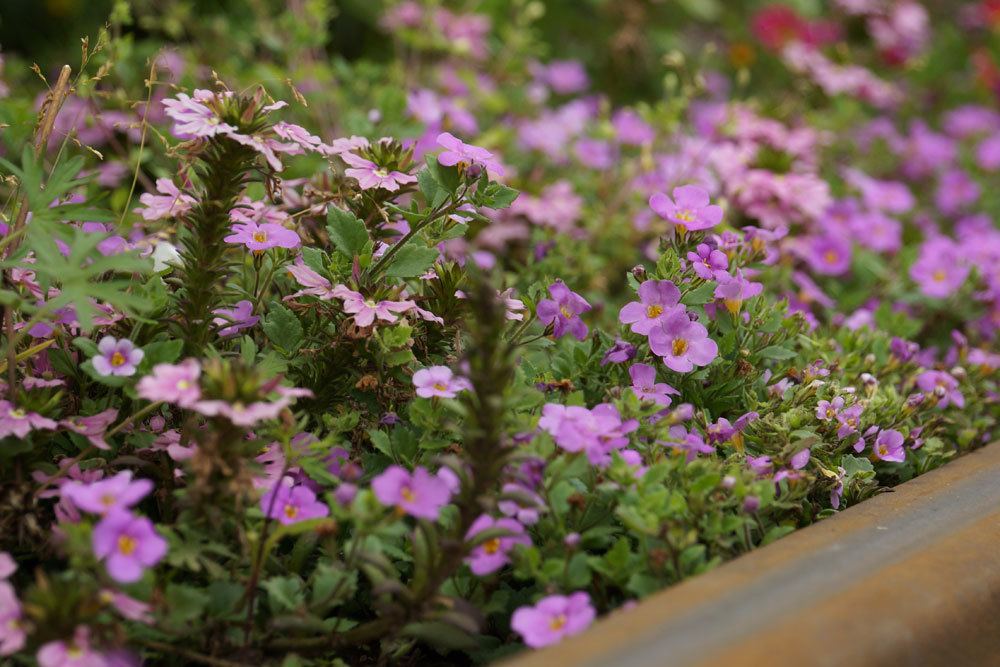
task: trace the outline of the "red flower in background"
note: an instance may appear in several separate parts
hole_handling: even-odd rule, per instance
[[[840,36],[840,27],[831,21],[818,20],[812,21],[801,16],[792,8],[786,5],[774,4],[765,7],[756,12],[751,22],[752,33],[769,50],[777,52],[790,42],[802,42],[811,46],[818,47],[835,42]]]

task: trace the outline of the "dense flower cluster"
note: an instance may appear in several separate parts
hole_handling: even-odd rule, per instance
[[[66,97],[56,85],[36,105],[42,121],[3,135],[3,379],[0,414],[0,653],[47,665],[177,664],[295,655],[305,664],[375,664],[406,653],[414,661],[483,662],[509,654],[511,643],[540,648],[583,632],[601,615],[856,503],[996,438],[1000,427],[1000,211],[988,186],[1000,167],[1000,68],[980,43],[991,3],[969,1],[942,25],[917,1],[836,0],[819,16],[774,3],[750,14],[724,5],[738,20],[691,19],[728,47],[699,55],[697,72],[677,51],[653,60],[670,66],[642,83],[566,57],[560,39],[540,40],[531,4],[497,3],[491,14],[454,11],[441,2],[389,1],[373,29],[381,49],[398,49],[398,61],[325,61],[329,3],[287,3],[273,18],[296,35],[275,41],[271,25],[219,36],[288,69],[289,101],[274,100],[257,83],[263,69],[235,67],[216,44],[148,43],[163,17],[135,8],[145,33],[123,36],[120,24],[87,56],[102,64]],[[21,78],[0,86],[0,109],[24,120]],[[946,58],[964,35],[977,67],[966,73]],[[595,19],[595,54],[616,49],[630,31],[602,39]],[[958,79],[946,82],[920,69],[937,58]],[[680,43],[695,52],[683,24],[670,23]],[[133,58],[156,51],[147,78]],[[37,127],[40,157],[21,143]]]

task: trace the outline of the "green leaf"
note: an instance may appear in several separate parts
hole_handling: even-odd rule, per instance
[[[154,365],[162,363],[172,363],[176,361],[180,358],[183,348],[184,342],[181,340],[171,340],[167,341],[159,341],[150,343],[143,347],[144,356],[141,365],[141,369],[151,369]]]
[[[268,593],[268,598],[272,613],[276,613],[284,611],[291,611],[297,608],[302,600],[302,582],[298,576],[293,575],[285,577],[274,577],[262,582],[262,586]]]
[[[861,477],[870,477],[874,475],[874,468],[872,462],[866,458],[858,457],[851,455],[842,456],[840,465],[845,469],[845,476],[850,477],[860,476]]]
[[[351,259],[360,254],[369,240],[368,233],[364,223],[350,212],[331,205],[327,217],[328,222],[327,230],[331,240],[340,252]]]
[[[699,305],[707,303],[712,300],[716,286],[715,282],[710,281],[688,292],[681,297],[681,302],[686,305]]]
[[[440,165],[435,155],[429,155],[426,157],[427,169],[437,184],[442,189],[449,195],[454,195],[461,183],[461,176],[455,166],[451,167]]]
[[[201,616],[210,599],[209,595],[203,590],[180,584],[168,584],[166,591],[166,605],[170,620],[177,624],[191,621]]]
[[[787,348],[777,345],[773,345],[764,348],[758,352],[759,356],[765,359],[780,360],[786,360],[795,358],[797,353]]]
[[[303,327],[298,319],[291,310],[276,301],[270,301],[268,312],[263,322],[262,329],[269,339],[287,355],[292,355],[303,343]]]
[[[386,270],[386,276],[390,277],[407,278],[415,277],[423,274],[432,266],[439,256],[437,248],[431,248],[414,245],[406,245],[398,251]]]

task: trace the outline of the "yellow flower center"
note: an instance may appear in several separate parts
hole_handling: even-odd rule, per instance
[[[835,412],[833,408],[832,407],[828,407],[825,412],[827,418],[831,418],[835,416]]]
[[[70,644],[67,648],[66,653],[67,657],[73,659],[77,659],[83,656],[83,650],[75,644]]]
[[[684,223],[691,223],[694,219],[694,215],[691,211],[687,209],[683,209],[675,213],[676,219]]]
[[[113,495],[109,494],[104,494],[101,498],[101,502],[104,506],[109,507],[113,506],[115,503],[115,499]]]
[[[937,282],[941,282],[945,280],[946,276],[945,270],[939,269],[934,271],[932,275],[932,279]]]
[[[574,313],[571,312],[567,306],[560,306],[560,312],[566,319],[570,319],[573,317]]]
[[[388,177],[388,173],[386,170],[382,169],[377,169],[373,171],[374,175],[380,178],[384,178]]]
[[[14,419],[24,419],[26,416],[26,412],[21,409],[14,409],[10,411],[9,416]]]
[[[491,555],[496,554],[500,550],[501,542],[499,538],[494,538],[487,541],[483,543],[483,549],[485,553]]]
[[[688,348],[688,342],[684,339],[678,338],[673,341],[672,346],[672,352],[674,356],[679,356],[685,353]]]
[[[135,551],[137,544],[134,538],[126,535],[123,535],[118,538],[117,546],[120,553],[127,556],[131,555]]]
[[[651,319],[657,317],[662,314],[664,308],[660,305],[649,305],[646,310],[646,316]]]
[[[742,300],[738,299],[724,299],[723,303],[726,308],[730,313],[734,315],[738,313],[741,308]]]
[[[284,514],[288,519],[292,519],[296,518],[299,510],[296,506],[289,504],[284,507]]]
[[[441,383],[435,383],[433,386],[434,389],[440,391],[445,391],[447,390],[447,386]]]
[[[190,382],[187,380],[179,380],[176,385],[177,390],[185,390],[190,388]]]
[[[401,497],[407,502],[410,503],[414,502],[416,497],[412,490],[408,487],[404,486],[400,492]]]
[[[253,233],[252,237],[254,241],[259,243],[263,243],[267,241],[267,233],[261,230],[259,230]]]
[[[566,625],[567,621],[565,614],[560,614],[553,617],[550,621],[549,626],[552,631],[559,631]]]
[[[879,446],[879,453],[884,456],[888,453],[888,447],[883,444]]]
[[[828,250],[823,256],[825,261],[829,264],[833,264],[837,262],[839,258],[839,256],[836,252],[832,250]]]
[[[126,360],[124,356],[120,352],[116,351],[112,356],[110,362],[112,366],[116,367],[120,366],[124,364]]]

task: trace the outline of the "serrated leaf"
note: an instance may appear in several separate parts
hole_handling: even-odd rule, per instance
[[[276,346],[289,355],[295,352],[303,343],[303,328],[301,323],[292,311],[277,301],[270,301],[268,312],[264,319],[262,327],[265,334]]]
[[[777,345],[773,345],[764,348],[757,353],[764,359],[781,360],[788,360],[796,357],[797,353],[787,348]]]
[[[409,278],[418,276],[423,274],[432,266],[439,256],[439,251],[435,248],[423,247],[411,244],[404,247],[394,256],[386,271],[386,276],[402,278]]]
[[[330,206],[327,217],[328,222],[327,230],[331,240],[338,250],[350,259],[361,253],[369,239],[367,230],[363,222],[352,213],[334,206]]]

